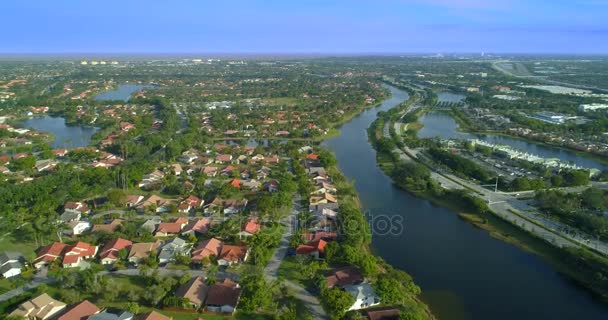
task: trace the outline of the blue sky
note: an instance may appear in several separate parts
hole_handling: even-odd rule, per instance
[[[0,53],[381,53],[448,52],[587,53],[608,53],[608,0],[329,0],[102,0],[1,0],[0,5],[0,27],[3,31],[0,40]]]

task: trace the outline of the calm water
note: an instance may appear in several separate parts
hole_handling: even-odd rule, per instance
[[[454,102],[454,103],[463,101],[466,97],[465,95],[453,93],[451,92],[444,91],[442,92],[437,93],[439,103],[440,102]]]
[[[441,319],[507,320],[608,319],[608,307],[596,301],[585,291],[575,286],[559,275],[538,257],[491,237],[487,233],[459,219],[455,212],[431,205],[428,201],[417,198],[393,186],[392,182],[376,165],[375,152],[367,140],[366,129],[375,118],[377,111],[388,110],[407,98],[407,93],[391,87],[393,96],[376,109],[366,111],[341,128],[341,135],[325,142],[325,146],[335,152],[341,171],[355,183],[365,211],[404,219],[404,231],[397,235],[373,236],[373,250],[391,264],[412,274],[416,282],[422,287],[425,301],[429,303],[434,313]]]
[[[131,98],[132,94],[143,89],[150,88],[154,86],[150,85],[126,84],[121,84],[123,85],[119,85],[117,89],[104,92],[100,93],[94,97],[94,100],[118,100],[127,101]]]
[[[75,148],[89,145],[91,137],[99,129],[94,127],[76,126],[67,126],[64,119],[65,118],[57,117],[44,116],[31,118],[20,123],[26,128],[28,128],[43,132],[49,132],[55,136],[55,140],[50,143],[53,148]]]
[[[516,149],[547,158],[558,158],[564,161],[573,163],[584,168],[596,168],[602,170],[608,170],[608,165],[590,158],[583,157],[578,155],[574,152],[562,149],[534,143],[522,139],[518,139],[505,136],[487,135],[477,135],[458,131],[458,123],[449,115],[444,113],[432,112],[422,116],[419,121],[425,126],[419,131],[418,136],[422,138],[440,137],[444,139],[473,139],[475,138],[496,144],[501,144],[510,146]]]

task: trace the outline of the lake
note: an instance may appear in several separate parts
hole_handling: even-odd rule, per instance
[[[322,144],[335,153],[339,168],[349,180],[353,180],[373,229],[376,222],[385,217],[392,219],[403,219],[403,231],[389,235],[383,235],[374,230],[372,247],[375,253],[392,265],[410,273],[423,291],[423,298],[430,306],[439,319],[456,320],[540,320],[573,319],[596,320],[608,318],[608,307],[592,298],[589,293],[561,276],[539,257],[492,237],[487,233],[458,218],[456,213],[444,208],[433,205],[428,201],[415,197],[393,185],[392,181],[377,167],[375,151],[368,142],[366,129],[376,117],[377,112],[391,109],[408,97],[406,92],[390,87],[392,97],[384,101],[378,108],[365,111],[340,128],[341,135],[326,141]]]
[[[46,116],[42,117],[33,117],[19,123],[24,127],[32,129],[42,132],[49,132],[56,138],[50,143],[53,148],[73,148],[87,146],[89,145],[92,135],[99,130],[99,128],[86,126],[67,126],[63,117],[56,117]]]
[[[151,85],[129,84],[120,84],[117,88],[113,90],[107,91],[97,94],[94,98],[94,100],[102,101],[103,100],[121,100],[127,102],[135,92],[139,91],[143,89],[152,88],[155,86]]]
[[[523,139],[514,138],[506,136],[492,135],[485,134],[481,135],[458,131],[458,123],[448,114],[440,112],[430,112],[420,117],[419,122],[424,126],[418,133],[419,138],[426,138],[439,137],[443,139],[478,139],[495,144],[501,144],[510,146],[516,149],[546,158],[557,158],[563,161],[573,163],[584,168],[595,168],[601,170],[608,170],[608,165],[588,157],[581,156],[575,152],[528,141]]]

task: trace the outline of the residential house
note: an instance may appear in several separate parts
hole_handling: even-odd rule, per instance
[[[135,129],[135,125],[131,123],[127,122],[120,122],[119,125],[122,131],[127,132],[133,129]]]
[[[174,261],[174,257],[177,255],[190,256],[191,247],[186,241],[180,238],[175,238],[170,241],[166,243],[162,246],[161,250],[158,256],[159,260],[159,263],[163,264]]]
[[[276,180],[272,179],[265,183],[265,185],[264,189],[271,193],[274,192],[278,192],[279,190],[279,182]]]
[[[205,282],[203,277],[198,276],[192,278],[186,283],[178,288],[175,293],[175,296],[186,299],[189,301],[192,309],[198,309],[202,307],[207,297],[208,290],[209,288]]]
[[[134,315],[128,311],[112,309],[107,309],[90,317],[86,320],[132,320],[134,319]]]
[[[180,176],[183,170],[181,166],[181,165],[176,163],[171,165],[171,170],[176,176]]]
[[[153,208],[155,213],[162,213],[170,211],[170,205],[176,203],[176,200],[163,198],[157,195],[152,195],[137,205],[137,210],[141,212],[146,211],[149,207]]]
[[[360,269],[354,266],[347,266],[333,269],[326,273],[326,282],[327,288],[333,288],[335,287],[342,288],[346,286],[354,285],[362,283],[364,279],[363,275]]]
[[[223,245],[220,254],[217,259],[218,265],[227,266],[231,265],[245,262],[249,254],[249,250],[247,247],[243,246],[227,245]]]
[[[261,225],[258,221],[257,218],[249,218],[242,227],[241,232],[238,233],[239,237],[243,237],[241,236],[247,237],[252,236],[256,233],[261,230]]]
[[[134,207],[141,203],[142,200],[143,202],[144,196],[140,195],[127,195],[126,200],[126,206],[130,208],[130,207]]]
[[[380,298],[376,295],[374,290],[369,283],[362,283],[360,284],[345,286],[344,290],[349,293],[354,297],[355,301],[354,304],[347,310],[356,310],[363,309],[380,304]]]
[[[32,265],[37,269],[39,269],[44,266],[48,265],[49,263],[58,259],[62,256],[65,249],[68,245],[63,243],[55,242],[39,249],[37,253],[37,257],[32,261]]]
[[[82,266],[85,259],[90,259],[95,257],[98,251],[98,247],[89,244],[84,242],[77,242],[76,244],[66,247],[63,254],[63,259],[62,263],[63,267],[77,267]]]
[[[110,223],[104,224],[96,224],[92,226],[91,232],[95,233],[96,232],[102,232],[111,233],[115,232],[118,227],[122,225],[123,220],[119,219],[113,219]]]
[[[146,313],[135,316],[134,320],[173,320],[173,318],[169,317],[155,311],[151,311]]]
[[[336,232],[318,231],[314,231],[316,232],[306,233],[302,234],[302,238],[306,241],[308,242],[312,242],[320,240],[329,241],[333,241],[337,240],[338,236]]]
[[[182,162],[187,163],[191,163],[196,160],[197,160],[199,156],[198,155],[195,151],[191,150],[190,150],[183,152],[179,159]]]
[[[44,293],[19,305],[18,308],[8,315],[10,317],[20,317],[29,319],[42,320],[51,319],[66,308],[66,303],[51,298],[48,294]]]
[[[182,235],[199,234],[203,234],[207,233],[210,227],[211,223],[210,219],[208,218],[203,218],[195,220],[194,220],[184,227],[182,231]]]
[[[264,161],[265,157],[261,154],[256,154],[256,155],[251,157],[251,160],[255,162]]]
[[[318,215],[317,213],[321,213],[325,212],[330,213],[327,211],[323,211],[326,210],[332,210],[337,212],[339,208],[339,204],[330,202],[328,203],[323,203],[311,204],[309,207],[310,212],[312,212]]]
[[[319,204],[336,203],[338,202],[336,198],[332,194],[328,193],[323,193],[322,195],[310,197],[309,201],[312,206]]]
[[[217,167],[210,166],[206,166],[202,168],[202,172],[208,177],[215,177],[217,174],[219,170],[219,168]]]
[[[215,162],[218,163],[222,164],[229,163],[233,159],[232,155],[228,154],[218,154],[215,158]]]
[[[257,190],[260,188],[261,184],[259,181],[253,179],[251,180],[242,181],[241,184],[243,188],[251,190]]]
[[[108,265],[106,264],[111,264],[119,260],[119,251],[124,250],[130,250],[132,243],[131,241],[119,238],[108,243],[100,250],[99,255],[100,260],[101,264]]]
[[[240,297],[242,291],[240,285],[226,278],[224,281],[209,286],[206,302],[206,310],[212,312],[217,312],[233,314],[236,310]]]
[[[223,205],[223,213],[226,215],[230,215],[241,212],[246,208],[248,201],[249,200],[242,198],[244,199],[230,199],[224,200]]]
[[[271,169],[267,167],[263,166],[258,170],[256,171],[256,175],[258,179],[262,179],[262,180],[267,178],[271,172]]]
[[[69,201],[64,204],[64,213],[86,214],[90,213],[90,210],[86,204],[82,202],[75,202]]]
[[[81,214],[79,211],[73,212],[75,211],[65,211],[60,215],[58,223],[59,222],[62,223],[67,223],[80,220],[81,218]]]
[[[317,241],[306,243],[308,244],[303,244],[297,247],[296,249],[296,253],[302,255],[309,255],[315,258],[316,259],[320,259],[324,252],[327,242],[323,240],[317,240]]]
[[[0,255],[0,274],[5,278],[10,278],[16,276],[20,274],[23,267],[23,262],[25,262],[24,258],[21,254],[14,252],[2,252]]]
[[[140,235],[147,234],[153,235],[156,230],[158,226],[162,221],[162,219],[158,216],[154,216],[149,219],[148,219],[143,223],[139,226],[139,230],[138,232]]]
[[[143,260],[148,258],[151,253],[158,253],[158,250],[162,243],[161,241],[154,241],[156,242],[140,243],[134,243],[131,247],[128,256],[128,261],[134,264],[137,264]]]
[[[313,207],[317,208],[311,212],[319,218],[321,218],[330,219],[335,221],[337,217],[337,211],[323,206],[317,206],[319,205]]]
[[[181,201],[178,207],[178,212],[183,213],[188,213],[192,210],[198,208],[199,208],[204,204],[204,200],[201,199],[193,195],[190,195]]]
[[[156,237],[163,237],[179,235],[184,227],[188,224],[188,218],[180,217],[173,222],[165,223],[161,223],[158,225],[154,235]]]
[[[82,221],[76,220],[78,221],[71,221],[67,224],[67,228],[65,231],[66,234],[71,236],[74,235],[80,235],[90,230],[91,226],[90,222],[86,221]]]
[[[401,319],[401,314],[400,310],[394,307],[377,307],[379,308],[367,309],[363,311],[363,315],[367,317],[368,320],[397,320]]]
[[[164,176],[164,173],[158,170],[155,170],[155,171],[142,177],[142,181],[138,185],[140,188],[147,189],[151,188],[159,184]]]
[[[280,160],[280,158],[276,155],[272,155],[274,156],[266,157],[264,160],[265,163],[270,164],[279,164]]]
[[[218,257],[222,250],[223,242],[215,238],[213,238],[206,240],[202,241],[192,252],[192,261],[200,263],[206,258],[209,258],[213,256]]]
[[[88,300],[85,300],[69,308],[69,310],[57,318],[57,320],[82,320],[87,319],[91,316],[96,314],[100,312],[99,308]]]
[[[234,166],[230,165],[228,165],[220,171],[220,175],[223,176],[232,176],[232,173],[237,169]]]

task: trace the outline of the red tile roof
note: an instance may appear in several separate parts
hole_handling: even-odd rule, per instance
[[[123,249],[127,249],[133,245],[131,241],[120,238],[118,238],[106,244],[102,249],[99,255],[102,260],[107,258],[115,260],[118,259],[118,251]]]
[[[90,316],[96,314],[101,310],[97,306],[87,300],[84,300],[74,306],[56,320],[82,320],[86,319]]]
[[[296,250],[297,255],[298,254],[308,254],[316,252],[323,253],[325,247],[327,243],[323,240],[317,240],[319,241],[309,242],[310,243],[300,245]]]
[[[243,232],[244,231],[251,234],[255,234],[257,232],[261,229],[261,226],[255,218],[252,218],[247,221],[243,228]]]

